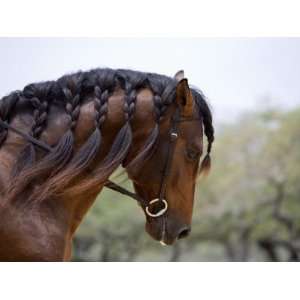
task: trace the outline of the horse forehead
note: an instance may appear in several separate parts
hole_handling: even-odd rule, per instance
[[[182,122],[182,123],[180,127],[180,136],[186,140],[195,143],[202,143],[203,133],[203,126],[201,120],[198,120],[196,119],[192,121]]]

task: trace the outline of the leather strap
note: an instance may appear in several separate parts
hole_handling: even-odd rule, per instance
[[[167,180],[171,169],[172,161],[173,156],[176,143],[178,136],[178,122],[176,121],[179,116],[180,118],[180,111],[179,107],[175,110],[175,114],[171,122],[171,126],[169,134],[169,143],[167,153],[167,157],[166,162],[165,164],[160,188],[159,197],[160,200],[164,199],[166,191],[167,185]]]
[[[12,126],[5,122],[0,119],[0,127],[2,127],[8,130],[9,129],[23,137],[26,140],[37,146],[46,151],[50,152],[52,151],[52,147],[41,141],[18,129]]]

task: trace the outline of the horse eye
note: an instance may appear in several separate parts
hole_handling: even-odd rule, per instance
[[[200,156],[200,151],[193,150],[191,149],[187,149],[186,151],[186,155],[189,160],[198,160],[199,156]]]

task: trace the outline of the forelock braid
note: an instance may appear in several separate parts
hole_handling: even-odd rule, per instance
[[[18,92],[14,92],[7,96],[3,97],[0,101],[0,119],[5,122],[8,122],[9,116],[11,113],[11,112],[17,103],[20,98],[20,92],[16,91]],[[6,129],[1,126],[0,129],[0,146],[5,141],[8,133],[7,129]]]

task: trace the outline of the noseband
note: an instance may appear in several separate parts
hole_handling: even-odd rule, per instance
[[[169,134],[169,140],[167,152],[167,157],[164,165],[158,198],[153,199],[147,204],[144,199],[143,199],[135,193],[131,192],[117,184],[109,180],[105,183],[105,187],[118,192],[134,199],[138,201],[143,208],[144,208],[147,215],[153,218],[156,218],[164,215],[168,208],[168,203],[165,198],[167,185],[167,181],[170,173],[172,164],[172,160],[176,143],[178,136],[178,123],[187,121],[191,121],[198,120],[198,118],[181,117],[181,112],[178,106],[171,120],[171,124]],[[30,135],[12,126],[5,122],[0,119],[0,127],[1,127],[7,130],[10,130],[23,137],[24,139],[47,152],[52,152],[53,148],[42,141],[37,139]],[[159,202],[163,204],[163,208],[156,212],[151,212],[150,208],[154,204]]]

